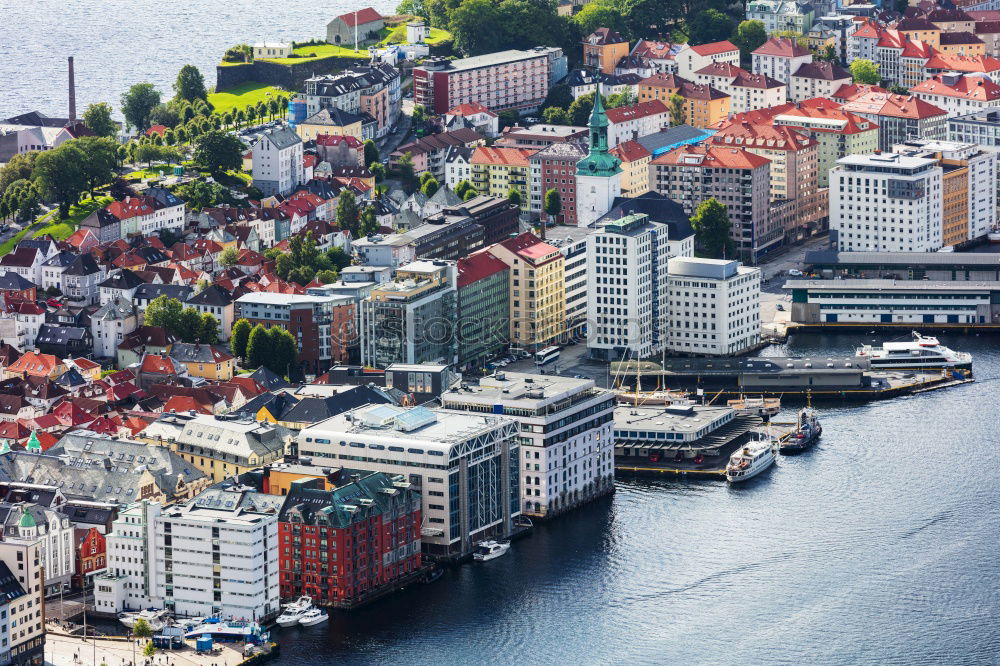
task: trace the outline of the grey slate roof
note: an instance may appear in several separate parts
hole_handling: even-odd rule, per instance
[[[106,320],[110,321],[123,320],[135,315],[135,309],[131,301],[119,297],[115,297],[106,304],[102,306],[91,316],[91,320]]]
[[[79,327],[59,326],[51,324],[42,324],[39,329],[35,342],[37,344],[51,344],[60,345],[72,342],[84,340],[88,333],[87,328]]]
[[[192,304],[208,306],[223,307],[231,304],[233,300],[229,292],[217,285],[210,285],[200,292],[188,298],[187,303]]]
[[[267,130],[261,135],[261,140],[267,140],[279,150],[282,150],[293,146],[302,143],[301,138],[292,130],[288,126],[279,128]]]
[[[36,286],[33,282],[12,271],[9,271],[0,275],[0,290],[21,291]]]
[[[365,386],[359,386],[328,397],[304,397],[284,414],[280,416],[280,420],[292,423],[315,423],[358,407],[369,404],[388,404],[392,402],[382,391]]]
[[[76,256],[73,262],[64,270],[63,275],[72,276],[83,276],[98,273],[100,269],[94,257],[89,253],[85,253]]]
[[[183,302],[187,300],[192,290],[191,286],[185,285],[163,284],[153,284],[145,283],[138,286],[133,297],[135,299],[145,299],[152,300],[161,295],[167,295],[168,297],[177,299]]]
[[[121,269],[108,277],[98,285],[103,288],[111,288],[124,290],[129,289],[134,289],[144,284],[141,278],[132,271],[128,269]]]
[[[250,378],[254,379],[268,390],[272,391],[291,386],[283,378],[264,366],[261,366],[250,375]]]

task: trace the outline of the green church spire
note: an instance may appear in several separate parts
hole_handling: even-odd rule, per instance
[[[598,80],[595,91],[594,104],[589,123],[589,154],[577,163],[577,175],[585,175],[609,177],[621,172],[620,165],[622,161],[610,153],[608,147],[608,129],[609,121],[607,117],[601,95],[600,84]]]
[[[29,452],[38,453],[42,453],[42,448],[39,440],[35,431],[32,431],[31,435],[26,445],[26,450]]]

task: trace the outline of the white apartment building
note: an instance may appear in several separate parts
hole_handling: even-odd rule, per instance
[[[564,257],[565,310],[566,330],[569,335],[581,334],[587,324],[588,312],[588,256],[587,252],[588,236],[596,231],[593,227],[584,227],[557,226],[547,231],[547,242],[558,249]]]
[[[162,606],[163,599],[157,595],[156,584],[158,569],[162,560],[156,557],[156,527],[161,511],[160,503],[143,500],[131,504],[120,512],[106,538],[106,570],[94,577],[94,597],[96,611],[103,613],[115,613]]]
[[[135,307],[132,301],[120,298],[115,298],[102,306],[91,316],[91,330],[93,337],[93,349],[95,358],[116,357],[118,346],[126,335],[138,328],[138,320]]]
[[[208,489],[186,504],[165,508],[156,522],[156,592],[163,600],[165,608],[181,616],[216,616],[224,618],[261,620],[275,616],[280,610],[278,556],[278,514],[284,501],[281,496],[263,494],[241,486],[235,486],[223,489]]]
[[[0,559],[16,580],[17,586],[11,581],[2,580],[3,591],[10,594],[4,599],[6,607],[0,601],[0,637],[7,637],[7,642],[0,646],[0,663],[24,665],[44,663],[44,647],[45,643],[43,571],[40,542],[32,540],[18,541],[0,541]]]
[[[401,474],[421,493],[423,518],[421,541],[425,553],[441,557],[458,558],[469,554],[479,540],[508,536],[520,511],[521,432],[515,420],[492,414],[472,415],[422,407],[404,408],[386,405],[360,407],[301,430],[298,439],[299,456],[310,456],[317,465],[342,465],[350,468]]]
[[[666,348],[669,300],[667,284],[669,250],[667,225],[651,222],[646,214],[637,213],[614,220],[602,222],[595,233],[588,237],[587,307],[588,311],[588,352],[592,358],[607,361],[631,360],[659,354]]]
[[[802,65],[812,62],[812,54],[810,50],[793,39],[785,37],[773,37],[752,52],[752,71],[756,74],[763,74],[779,81],[786,83],[790,82],[792,74],[798,71]]]
[[[676,257],[669,260],[670,332],[668,346],[672,352],[712,356],[725,356],[743,353],[759,343],[761,334],[760,309],[760,269],[740,265],[739,261],[688,257]]]
[[[612,491],[614,479],[614,455],[613,426],[614,394],[596,387],[593,380],[534,374],[498,372],[491,376],[480,379],[478,385],[468,384],[441,394],[442,408],[465,413],[504,414],[520,423],[520,450],[521,512],[536,518],[551,517]]]
[[[305,182],[302,139],[287,126],[276,129],[266,130],[252,147],[252,165],[253,185],[261,190],[265,196],[290,193],[296,186]]]
[[[46,593],[52,594],[69,585],[76,566],[76,554],[74,538],[75,527],[66,515],[37,504],[25,502],[12,504],[0,504],[0,511],[3,515],[3,539],[7,542],[26,544],[37,543],[39,560],[45,571],[44,589]]]
[[[800,65],[796,71],[791,74],[789,85],[789,96],[792,101],[799,102],[817,97],[830,98],[844,85],[850,84],[853,80],[850,72],[833,63],[824,61],[816,61]]]
[[[606,111],[608,122],[608,148],[614,148],[624,142],[655,134],[669,127],[670,123],[669,111],[664,103],[657,99],[637,103],[633,105],[614,108]]]
[[[694,81],[695,73],[714,62],[723,62],[738,67],[740,63],[740,49],[728,41],[721,41],[712,43],[693,46],[686,44],[681,47],[674,57],[676,64],[676,73],[683,78]]]
[[[830,222],[831,238],[841,251],[930,252],[939,250],[943,243],[942,170],[935,159],[901,155],[894,153],[852,155],[839,159],[835,168],[830,171]]]

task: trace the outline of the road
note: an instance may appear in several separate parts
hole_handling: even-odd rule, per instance
[[[775,276],[787,276],[787,271],[793,269],[802,270],[805,253],[809,251],[826,249],[829,242],[827,234],[808,239],[800,245],[796,245],[778,253],[772,258],[765,258],[763,263],[759,266],[762,272],[762,278],[769,280]],[[780,291],[780,286],[783,281],[774,283],[773,289]]]
[[[535,365],[533,358],[516,361],[501,369],[501,371],[553,374],[564,376],[579,376],[595,380],[598,386],[607,387],[609,383],[609,364],[596,361],[592,361],[587,358],[587,348],[583,342],[564,346],[559,359],[541,367]]]

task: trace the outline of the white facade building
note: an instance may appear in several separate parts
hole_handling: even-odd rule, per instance
[[[607,361],[643,358],[658,354],[666,348],[669,301],[667,282],[669,250],[667,225],[651,222],[646,214],[632,214],[617,220],[603,222],[588,239],[587,305],[588,313],[588,351],[591,357]]]
[[[942,170],[935,159],[900,155],[893,152],[868,155],[851,155],[840,159],[830,173],[830,227],[832,237],[840,251],[927,252],[940,250],[943,242]]]
[[[0,511],[4,512],[3,541],[28,545],[37,543],[40,563],[45,571],[44,588],[47,593],[54,593],[68,585],[75,570],[76,556],[74,535],[75,527],[66,515],[39,505],[26,502],[0,505]]]
[[[253,185],[261,190],[265,196],[290,193],[296,186],[305,182],[302,140],[294,131],[287,127],[265,131],[252,147],[252,163]]]
[[[118,346],[126,335],[138,328],[138,320],[135,307],[131,301],[119,298],[115,298],[103,306],[91,316],[91,332],[93,336],[93,349],[95,358],[116,357]]]
[[[163,600],[165,608],[181,616],[216,616],[224,618],[262,620],[280,613],[278,557],[278,513],[284,501],[284,497],[258,493],[240,486],[224,489],[208,489],[186,504],[165,508],[156,523],[156,592]]]
[[[612,491],[614,479],[614,443],[612,438],[614,397],[611,392],[596,387],[593,380],[531,374],[498,372],[494,375],[480,379],[479,384],[449,391],[441,395],[442,408],[465,413],[502,413],[520,422],[521,446],[521,512],[532,517],[548,517],[573,508]]]
[[[157,595],[156,584],[158,569],[161,563],[155,552],[155,536],[157,521],[161,512],[161,504],[144,500],[130,505],[119,514],[106,538],[107,569],[94,577],[94,595],[96,611],[103,613],[117,613],[128,610],[141,610],[148,607],[161,607],[163,600]]]
[[[420,531],[424,552],[441,557],[460,557],[471,552],[477,542],[483,539],[508,536],[520,511],[519,483],[521,463],[519,426],[514,420],[493,414],[471,415],[421,407],[409,409],[385,405],[358,408],[303,429],[297,438],[300,456],[310,456],[318,465],[344,465],[352,468],[403,475],[421,494],[424,525]]]
[[[687,257],[676,257],[669,260],[670,330],[668,346],[672,352],[712,356],[725,356],[743,353],[759,343],[761,334],[760,309],[760,269],[742,266],[738,261]]]

